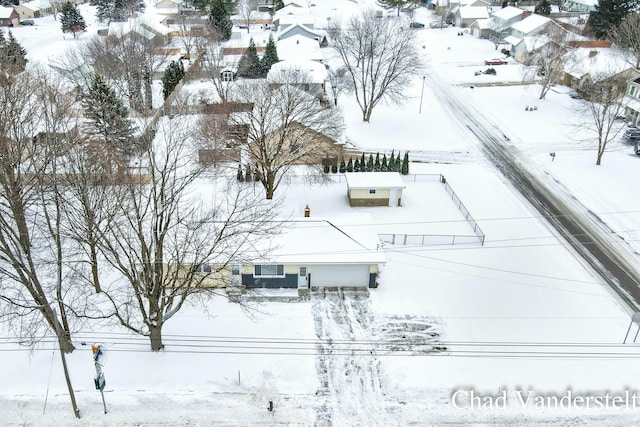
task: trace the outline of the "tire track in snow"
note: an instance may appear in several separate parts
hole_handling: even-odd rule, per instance
[[[353,354],[343,356],[345,345],[333,342],[369,340],[373,338],[371,329],[373,317],[367,291],[353,291],[321,289],[311,294],[312,308],[317,336],[320,340],[318,347],[318,357],[316,365],[321,386],[317,393],[320,402],[317,408],[316,426],[335,426],[356,425],[379,426],[396,424],[387,416],[385,399],[382,389],[380,378],[380,360],[373,354],[364,356]],[[339,351],[340,355],[331,355],[334,350]]]

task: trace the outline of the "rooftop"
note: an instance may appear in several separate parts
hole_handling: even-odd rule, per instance
[[[353,173],[346,173],[345,176],[347,182],[348,188],[357,189],[382,188],[405,188],[406,186],[401,176],[398,172],[355,172]]]

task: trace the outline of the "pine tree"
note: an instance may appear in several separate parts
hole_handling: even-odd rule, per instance
[[[230,18],[230,5],[223,0],[212,0],[208,6],[208,17],[209,21],[217,32],[221,39],[226,41],[231,37],[232,29],[232,24]]]
[[[360,163],[360,167],[359,171],[364,172],[366,172],[366,166],[365,153],[363,152],[361,156]]]
[[[374,163],[374,171],[378,172],[381,171],[381,166],[379,152],[376,155],[376,157]]]
[[[266,76],[270,69],[273,64],[279,62],[279,59],[277,53],[276,45],[271,35],[265,49],[265,52],[261,61],[261,67],[262,75]]]
[[[359,159],[356,159],[354,164],[353,171],[354,172],[359,172],[360,170],[360,163]]]
[[[407,151],[404,156],[404,158],[402,162],[401,173],[403,175],[408,175],[409,173],[409,156]]]
[[[388,170],[391,171],[395,171],[395,154],[393,149],[388,164]]]
[[[638,0],[600,0],[595,7],[595,11],[590,12],[590,17],[588,23],[590,27],[594,32],[596,37],[600,39],[604,39],[609,35],[610,31],[620,25],[623,20],[638,7]]]
[[[284,4],[283,0],[276,0],[275,3],[275,8],[276,10],[280,10],[280,9],[284,8]]]
[[[109,21],[112,13],[113,5],[112,0],[92,0],[91,4],[96,6],[96,17],[98,22],[102,22]]]
[[[350,158],[347,164],[346,169],[347,172],[353,172],[354,170],[353,160]]]
[[[388,165],[388,161],[385,153],[383,156],[383,158],[381,164],[380,170],[384,172],[386,172],[389,170]]]
[[[60,22],[63,33],[72,33],[74,38],[78,38],[79,34],[85,31],[86,27],[85,21],[75,5],[72,2],[68,1],[62,6],[60,13]]]
[[[163,94],[165,101],[171,93],[179,83],[184,76],[185,72],[184,67],[181,61],[172,61],[166,69],[164,75],[162,79],[163,89]]]
[[[84,110],[84,115],[88,120],[88,124],[85,129],[90,139],[98,143],[104,144],[104,150],[108,152],[114,152],[122,157],[133,153],[133,131],[131,123],[127,119],[128,111],[122,102],[101,76],[96,74],[87,93],[84,97],[82,103]]]
[[[16,74],[24,71],[27,63],[26,55],[26,51],[16,40],[11,31],[8,34],[8,40],[5,41],[4,34],[1,30],[2,36],[0,39],[0,64],[1,68],[11,74]]]
[[[243,182],[244,180],[243,172],[242,170],[242,166],[240,163],[238,166],[237,176],[237,180],[240,182]]]
[[[253,179],[252,177],[252,173],[251,168],[249,165],[246,166],[245,179],[248,183],[249,182]]]
[[[370,155],[367,162],[366,169],[367,172],[372,172],[374,169],[374,159],[372,154],[370,154]]]
[[[346,167],[344,159],[342,159],[339,168],[339,172],[341,173],[345,173],[346,171]]]
[[[259,78],[261,75],[261,68],[260,59],[258,58],[257,51],[254,41],[251,38],[249,45],[246,52],[242,56],[239,61],[238,66],[238,76],[248,78]]]
[[[551,3],[547,0],[540,0],[536,5],[533,11],[537,14],[545,16],[549,16],[551,13]]]

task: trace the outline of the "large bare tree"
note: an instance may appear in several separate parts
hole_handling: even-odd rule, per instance
[[[204,37],[200,38],[198,49],[202,53],[201,60],[201,66],[206,76],[212,83],[219,98],[220,102],[226,102],[230,100],[231,93],[236,85],[235,74],[238,68],[238,64],[240,56],[236,55],[229,55],[225,54],[224,45],[224,41],[216,30],[212,25],[207,25]]]
[[[236,7],[237,13],[240,18],[243,25],[246,25],[247,32],[250,33],[250,28],[253,22],[258,14],[258,0],[238,0]]]
[[[637,69],[640,68],[640,13],[631,13],[626,17],[618,27],[614,28],[610,36],[615,45],[622,51],[627,62]]]
[[[278,84],[260,81],[245,84],[237,88],[237,101],[254,104],[252,110],[231,115],[231,124],[248,125],[248,153],[251,161],[257,169],[260,181],[264,187],[267,199],[272,199],[276,190],[288,170],[295,164],[312,162],[320,157],[330,148],[327,144],[329,139],[338,140],[343,132],[343,122],[340,112],[334,107],[322,104],[317,96],[303,90],[302,87],[313,87],[310,78],[303,70],[283,70]]]
[[[74,414],[79,418],[79,412],[67,370],[65,354],[75,350],[71,338],[73,327],[69,312],[85,309],[77,305],[83,299],[68,279],[68,257],[73,258],[64,241],[65,219],[62,211],[65,200],[62,189],[65,174],[63,157],[65,152],[78,141],[73,123],[66,116],[71,109],[74,99],[55,77],[37,68],[11,77],[0,86],[0,157],[0,299],[1,317],[17,327],[24,342],[34,343],[48,334],[53,334],[58,344]]]
[[[139,159],[138,168],[132,168],[113,185],[101,187],[108,196],[89,197],[90,206],[76,206],[74,213],[79,216],[89,213],[83,220],[83,235],[88,228],[97,234],[95,245],[99,250],[97,261],[102,267],[88,265],[83,277],[95,281],[94,286],[105,300],[101,306],[103,315],[111,315],[130,331],[148,337],[153,351],[163,349],[162,331],[164,326],[187,302],[215,294],[219,290],[211,284],[226,285],[230,263],[247,263],[258,240],[264,240],[277,225],[272,221],[275,213],[264,201],[256,200],[250,187],[239,185],[234,178],[212,197],[204,198],[198,190],[204,169],[196,161],[197,145],[193,139],[194,125],[187,119],[176,120],[165,117],[159,121],[154,141]],[[88,240],[81,243],[87,254],[92,252],[92,243]],[[93,270],[112,271],[107,282],[102,274],[93,274]]]
[[[597,150],[596,165],[600,165],[604,154],[609,143],[618,137],[624,127],[625,123],[619,119],[625,112],[624,95],[626,90],[627,80],[624,74],[620,74],[607,78],[602,78],[585,86],[583,89],[587,101],[583,104],[582,111],[586,118],[583,124],[584,128],[594,133],[597,139]]]
[[[396,19],[377,19],[373,10],[365,10],[360,15],[353,16],[343,28],[339,24],[332,24],[329,28],[330,37],[336,50],[343,62],[350,78],[351,90],[354,94],[363,114],[363,121],[369,122],[373,109],[381,102],[400,104],[406,99],[405,93],[414,77],[423,74],[423,57],[417,49],[414,32],[404,27]]]

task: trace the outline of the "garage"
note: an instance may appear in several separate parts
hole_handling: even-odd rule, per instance
[[[310,276],[310,285],[313,287],[355,287],[357,286],[368,287],[370,278],[369,269],[369,265],[332,265],[320,266],[316,265],[311,267]]]

